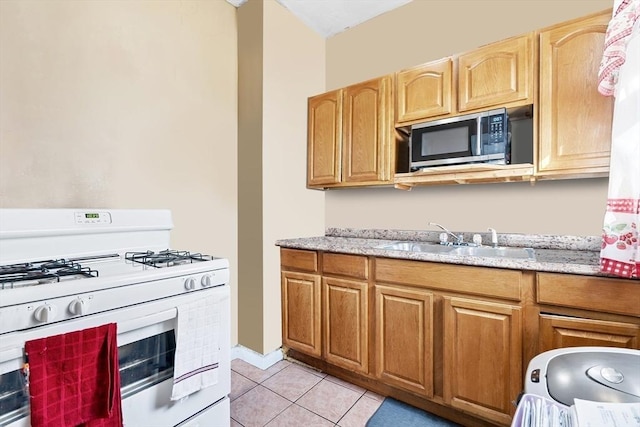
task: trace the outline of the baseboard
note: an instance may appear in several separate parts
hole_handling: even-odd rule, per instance
[[[231,348],[231,360],[236,359],[240,359],[258,368],[265,370],[279,361],[283,359],[283,353],[281,348],[265,355],[256,352],[240,345],[237,345]]]

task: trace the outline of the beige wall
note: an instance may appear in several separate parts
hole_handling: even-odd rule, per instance
[[[325,81],[325,40],[306,26],[278,3],[273,0],[265,0],[264,48],[263,155],[263,218],[264,270],[263,274],[264,290],[264,354],[281,347],[281,325],[279,248],[274,245],[277,239],[323,235],[324,231],[324,194],[306,190],[306,107],[309,94],[323,92]]]
[[[0,207],[32,208],[82,207],[125,208],[167,208],[172,210],[175,226],[172,236],[172,246],[229,257],[232,266],[233,320],[237,312],[237,114],[237,78],[236,9],[225,1],[67,1],[25,1],[1,0],[0,5]],[[232,340],[237,341],[236,321],[233,321]]]
[[[325,75],[325,40],[310,29],[274,0],[250,0],[238,10],[240,87],[239,92],[239,146],[240,151],[239,178],[240,193],[239,262],[240,269],[239,288],[239,343],[260,353],[270,353],[281,346],[281,323],[279,249],[274,244],[276,240],[284,238],[320,235],[324,233],[324,193],[306,191],[306,101],[310,94],[324,91]]]
[[[440,222],[456,230],[481,231],[494,226],[498,231],[581,235],[600,235],[606,205],[607,179],[587,179],[536,183],[535,187],[525,183],[442,186],[415,188],[409,192],[387,188],[326,191],[326,227],[425,229],[429,221]],[[611,0],[482,0],[415,0],[409,4],[328,39],[327,44],[327,91],[453,54],[463,52],[491,42],[606,9],[614,4]]]

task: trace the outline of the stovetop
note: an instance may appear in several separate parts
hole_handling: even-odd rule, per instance
[[[220,259],[209,255],[167,249],[159,251],[140,251],[86,256],[82,257],[41,260],[0,266],[0,290],[39,285],[52,284],[90,278],[118,276],[139,273],[145,270],[152,270],[182,266]]]

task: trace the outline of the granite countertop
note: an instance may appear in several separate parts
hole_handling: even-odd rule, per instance
[[[523,259],[470,256],[384,249],[379,247],[399,241],[409,241],[426,242],[438,244],[439,231],[370,230],[328,228],[324,236],[276,240],[276,245],[285,248],[302,249],[351,254],[467,265],[504,268],[511,269],[607,276],[599,271],[601,237],[595,236],[580,237],[576,236],[509,234],[498,234],[498,246],[526,247],[535,249],[535,259]],[[490,240],[489,233],[462,232],[465,242],[471,242],[473,234],[481,234],[485,246]],[[457,235],[461,232],[452,231]]]

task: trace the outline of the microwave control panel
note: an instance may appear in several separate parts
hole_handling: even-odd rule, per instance
[[[490,116],[488,121],[489,129],[488,128],[489,139],[489,143],[498,143],[503,141],[506,130],[505,127],[505,114],[499,114]]]

